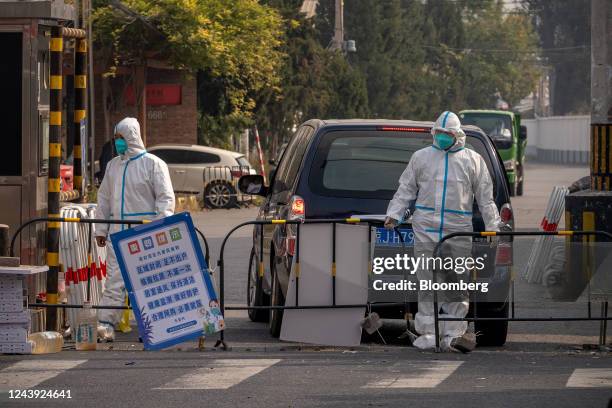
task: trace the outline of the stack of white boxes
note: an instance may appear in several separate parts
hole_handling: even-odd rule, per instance
[[[32,352],[32,345],[28,341],[28,335],[31,325],[30,311],[27,307],[27,289],[25,283],[24,276],[3,274],[0,272],[0,353],[15,353],[28,354]]]

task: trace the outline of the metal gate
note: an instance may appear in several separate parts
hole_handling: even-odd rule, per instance
[[[343,219],[271,220],[258,220],[241,223],[228,232],[222,242],[218,261],[219,273],[219,298],[222,314],[227,310],[264,310],[317,309],[368,308],[379,305],[390,306],[405,306],[406,302],[368,302],[364,304],[336,304],[336,270],[335,255],[333,256],[331,269],[329,275],[332,282],[332,303],[328,305],[300,305],[299,300],[300,256],[299,252],[300,224],[332,224],[334,232],[332,254],[335,254],[335,224],[366,224],[371,227],[383,225],[381,221],[370,220],[357,218],[345,218]],[[295,277],[296,281],[295,288],[295,304],[280,306],[225,306],[225,269],[224,254],[227,241],[236,230],[249,225],[260,226],[260,235],[259,250],[263,255],[263,226],[272,224],[279,225],[296,225],[296,238],[294,261],[296,270]],[[445,318],[439,316],[437,295],[434,290],[434,312],[436,335],[436,350],[439,351],[439,321],[466,321],[470,322],[485,321],[544,321],[548,322],[561,321],[600,321],[600,344],[604,344],[607,321],[612,319],[607,314],[607,302],[602,302],[602,314],[599,318],[591,315],[591,301],[589,297],[588,315],[584,317],[552,317],[548,318],[534,317],[515,317],[514,280],[511,280],[511,317],[492,318],[475,316],[470,318]],[[580,235],[588,235],[606,238],[612,241],[612,234],[604,231],[545,231],[501,232],[486,231],[482,232],[472,232],[452,233],[445,236],[438,242],[434,249],[434,256],[438,255],[442,243],[452,238],[462,236],[475,238],[480,237],[548,236],[553,235],[563,236]],[[224,331],[220,331],[215,347],[228,348],[225,339]],[[261,259],[258,266],[258,281],[264,278],[264,267]],[[370,261],[364,268],[369,274],[372,270],[371,253],[367,256]],[[367,233],[370,244],[371,233]],[[434,267],[434,280],[436,276],[436,271]]]

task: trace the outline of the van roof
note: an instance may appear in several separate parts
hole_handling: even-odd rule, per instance
[[[149,147],[148,150],[169,149],[191,150],[203,152],[229,155],[233,157],[237,157],[244,156],[242,153],[230,151],[228,150],[206,146],[190,144],[159,144],[154,146]]]
[[[480,113],[493,114],[513,116],[515,115],[515,113],[511,111],[501,110],[497,110],[477,109],[471,109],[467,110],[463,110],[459,112],[459,114],[466,113]]]
[[[306,124],[310,124],[316,127],[331,126],[379,126],[402,127],[417,127],[430,128],[434,126],[434,122],[428,121],[397,120],[377,119],[326,119],[324,120],[314,119],[306,122]],[[479,127],[471,125],[466,125],[461,127],[465,130],[480,132],[483,132]]]
[[[433,126],[433,122],[423,121],[401,120],[373,119],[327,119],[320,121],[326,125],[377,125],[404,126],[425,127],[429,127]]]

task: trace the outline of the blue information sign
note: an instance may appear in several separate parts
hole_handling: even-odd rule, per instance
[[[224,328],[224,321],[220,311],[217,298],[199,242],[197,238],[191,217],[188,213],[181,213],[112,234],[111,240],[133,309],[144,345],[147,350],[161,349],[208,334],[212,334]]]

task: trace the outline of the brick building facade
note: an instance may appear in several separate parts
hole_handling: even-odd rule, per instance
[[[197,123],[198,119],[197,102],[197,85],[195,77],[188,75],[184,72],[170,69],[147,68],[147,85],[154,88],[160,84],[169,84],[176,85],[180,90],[180,100],[178,104],[162,105],[151,105],[151,97],[147,104],[147,125],[146,146],[152,146],[162,143],[174,143],[197,144]],[[126,116],[138,117],[136,104],[131,103],[128,96],[131,86],[130,76],[118,75],[108,81],[110,91],[107,100],[109,121],[107,130],[103,106],[102,76],[96,75],[95,87],[95,151],[97,160],[105,142],[111,138],[115,124]]]

